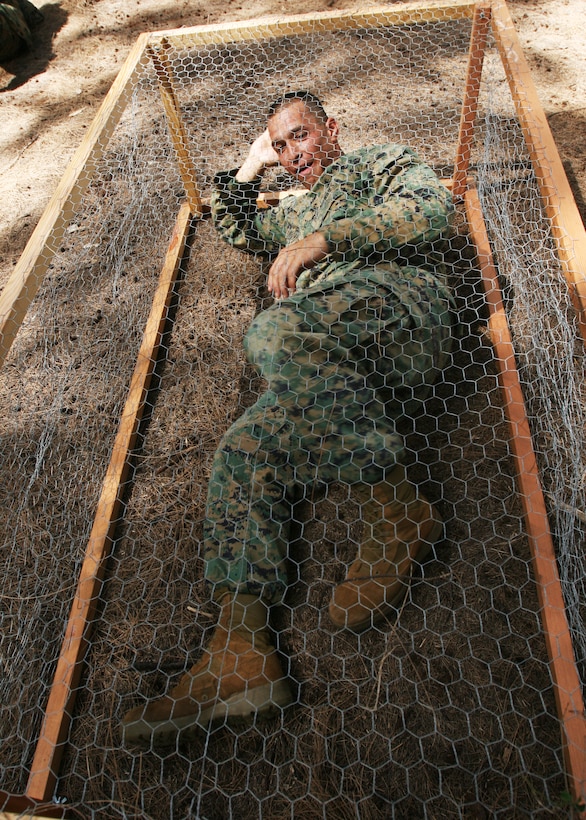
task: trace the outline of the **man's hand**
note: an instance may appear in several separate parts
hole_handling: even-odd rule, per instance
[[[268,277],[268,289],[276,299],[286,298],[296,290],[296,281],[301,271],[312,267],[328,255],[328,246],[325,238],[321,233],[316,232],[282,249],[277,256],[270,269]]]
[[[279,161],[278,156],[272,145],[271,139],[267,128],[254,142],[250,147],[248,156],[239,170],[236,175],[237,182],[248,182],[253,180],[264,168],[278,164]]]

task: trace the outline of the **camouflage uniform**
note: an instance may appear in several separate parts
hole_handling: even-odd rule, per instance
[[[293,501],[316,485],[335,481],[377,483],[401,458],[404,444],[394,425],[398,417],[413,413],[421,404],[449,355],[452,323],[450,296],[442,274],[440,252],[452,210],[449,192],[409,148],[383,144],[344,155],[324,171],[310,191],[298,197],[287,197],[275,209],[256,210],[260,182],[237,183],[234,171],[217,175],[211,209],[221,237],[236,248],[269,256],[318,229],[325,237],[331,252],[324,260],[299,276],[295,293],[257,315],[244,338],[247,355],[269,384],[266,392],[228,429],[213,460],[204,533],[207,582],[221,590],[262,595],[268,603],[280,600],[287,585],[286,564]]]

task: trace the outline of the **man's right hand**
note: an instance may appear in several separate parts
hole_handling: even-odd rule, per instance
[[[267,128],[250,146],[248,155],[246,159],[236,175],[236,180],[240,182],[247,182],[251,181],[263,171],[265,167],[276,165],[279,161],[278,156],[272,145],[271,139]]]
[[[270,268],[268,278],[268,289],[276,299],[286,298],[296,290],[296,281],[301,272],[310,268],[325,258],[328,254],[328,244],[323,234],[316,232],[305,237],[281,249]]]

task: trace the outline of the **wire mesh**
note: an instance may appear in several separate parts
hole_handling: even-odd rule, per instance
[[[291,583],[282,604],[272,609],[272,629],[288,676],[295,685],[295,701],[270,720],[246,727],[222,724],[171,748],[130,749],[121,744],[120,719],[130,707],[163,694],[196,659],[212,633],[218,615],[203,581],[202,545],[206,494],[213,456],[223,433],[266,387],[243,353],[242,339],[253,318],[270,304],[266,263],[222,244],[209,220],[198,221],[181,268],[124,501],[72,721],[55,795],[79,816],[243,818],[513,817],[566,816],[566,790],[559,726],[520,498],[516,495],[507,428],[475,255],[461,211],[444,259],[456,300],[459,333],[450,362],[421,413],[400,420],[409,478],[439,508],[446,535],[411,586],[397,616],[359,635],[334,629],[326,614],[333,588],[342,581],[364,535],[360,507],[350,487],[338,482],[305,494],[294,505],[295,534],[289,553]],[[184,189],[161,98],[158,74],[145,51],[130,99],[82,195],[2,372],[1,414],[4,587],[2,606],[0,707],[2,787],[23,795],[79,571],[157,280]],[[414,24],[329,31],[317,21],[302,34],[262,35],[238,43],[217,31],[212,44],[169,33],[165,50],[197,184],[207,200],[217,169],[237,167],[264,123],[268,103],[285,89],[310,88],[337,118],[345,151],[376,142],[410,144],[442,178],[452,173],[470,38],[470,20],[426,20]],[[583,508],[581,394],[583,356],[575,341],[575,317],[557,268],[525,147],[499,62],[490,45],[484,71],[475,170],[504,288],[545,486],[556,512],[555,532],[580,662],[583,658],[583,574],[575,569],[583,528],[575,511]],[[290,180],[278,172],[266,176],[271,191],[289,187]]]

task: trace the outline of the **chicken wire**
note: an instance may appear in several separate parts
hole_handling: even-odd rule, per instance
[[[397,618],[359,635],[333,630],[326,613],[333,586],[342,580],[361,538],[360,508],[348,487],[337,484],[295,506],[297,537],[291,547],[291,587],[271,619],[297,698],[279,717],[247,727],[218,726],[178,748],[141,751],[121,745],[120,718],[130,707],[162,694],[198,656],[218,616],[203,585],[200,550],[207,481],[213,455],[222,434],[264,388],[242,353],[242,337],[254,316],[270,303],[263,261],[223,246],[208,221],[197,221],[181,269],[130,477],[75,707],[54,798],[65,802],[73,817],[208,818],[566,817],[567,790],[560,732],[522,508],[516,489],[508,434],[475,255],[460,211],[446,261],[457,302],[460,333],[450,364],[420,416],[403,421],[409,476],[437,506],[445,522],[445,537],[409,592]],[[175,218],[185,193],[161,100],[158,75],[145,51],[132,94],[76,208],[2,371],[1,411],[3,558],[0,707],[2,789],[24,795],[69,610],[141,340]],[[447,18],[432,22],[331,31],[317,23],[302,34],[262,35],[238,43],[218,31],[212,44],[168,34],[168,55],[192,168],[206,200],[215,170],[237,166],[264,125],[268,103],[285,89],[311,88],[340,123],[343,149],[387,141],[410,144],[444,178],[453,171],[472,23]],[[527,153],[499,62],[490,45],[485,66],[474,168],[499,264],[552,519],[579,661],[583,662],[583,573],[573,567],[582,539],[582,413],[583,354],[576,342],[575,318],[557,267]],[[291,181],[273,173],[270,188],[287,188]]]

